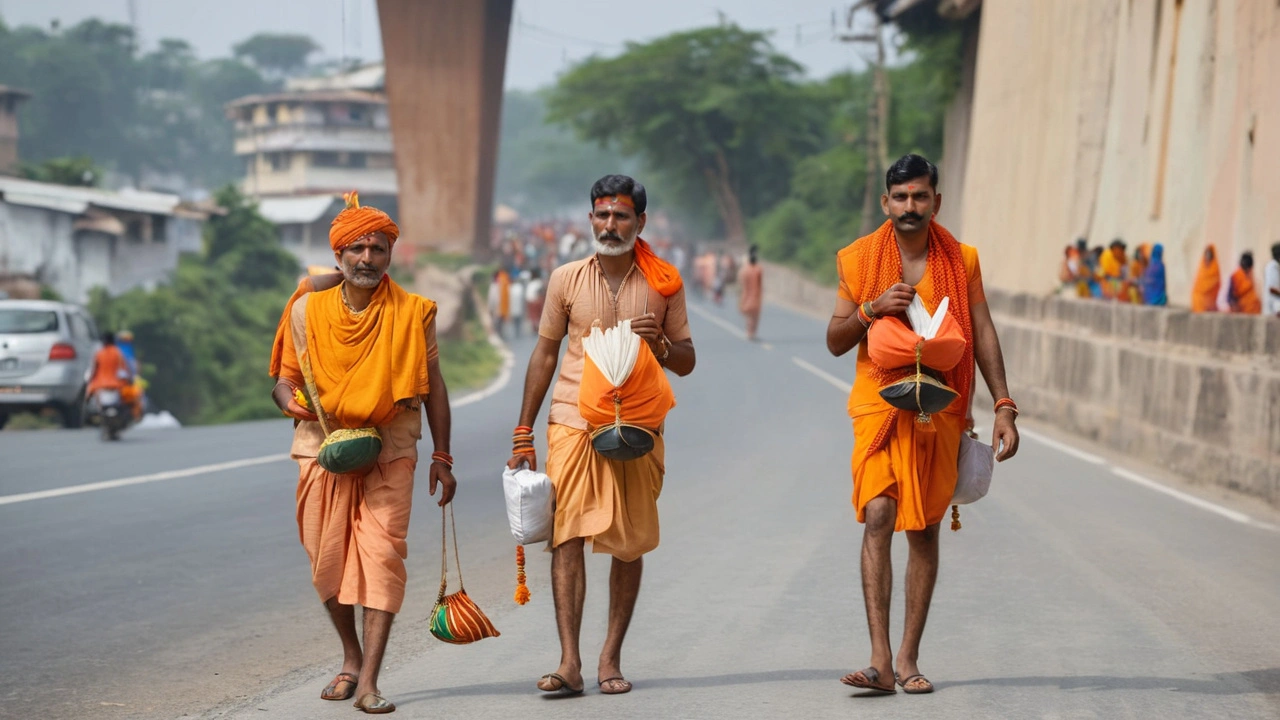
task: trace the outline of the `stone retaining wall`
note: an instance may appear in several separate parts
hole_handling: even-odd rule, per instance
[[[1211,314],[1055,297],[1046,298],[987,289],[989,304],[999,331],[1011,391],[1024,414],[1196,481],[1240,491],[1280,508],[1280,320],[1255,316]],[[766,265],[766,297],[774,302],[828,318],[834,303],[834,290],[817,285],[791,269]]]

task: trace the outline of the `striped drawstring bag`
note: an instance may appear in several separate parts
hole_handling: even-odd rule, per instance
[[[499,633],[487,617],[467,594],[463,582],[457,546],[456,526],[451,504],[442,509],[442,577],[437,601],[431,613],[430,631],[437,639],[454,644],[467,644],[490,637],[499,637]],[[455,559],[459,577],[459,591],[447,595],[447,527],[453,524]]]

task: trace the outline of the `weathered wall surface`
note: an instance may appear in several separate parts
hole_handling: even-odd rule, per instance
[[[496,158],[497,137],[512,0],[379,0],[378,4],[386,68],[386,88],[395,149],[401,225],[404,241],[418,247],[457,252],[487,251]]]
[[[1081,235],[1100,246],[1119,236],[1132,248],[1144,242],[1164,242],[1171,302],[1185,305],[1197,260],[1205,244],[1217,243],[1228,274],[1242,251],[1252,249],[1260,268],[1280,234],[1280,90],[1273,71],[1280,66],[1280,2],[1256,0],[984,0],[960,206],[944,209],[944,215],[959,211],[964,241],[981,249],[985,273],[992,283],[1010,290],[1041,293],[1053,288],[1063,247]]]
[[[1280,321],[1271,318],[1218,314],[1195,315],[1188,311],[1012,293],[987,287],[988,301],[999,331],[1011,391],[1024,414],[1174,472],[1190,480],[1230,488],[1280,507]],[[835,301],[835,290],[818,285],[790,269],[766,264],[765,287],[767,300],[821,317],[829,317]]]

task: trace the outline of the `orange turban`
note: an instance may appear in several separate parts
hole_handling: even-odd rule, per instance
[[[371,233],[380,232],[386,235],[390,244],[394,245],[399,235],[399,228],[385,212],[372,207],[360,207],[357,193],[353,191],[343,195],[346,202],[346,208],[336,216],[332,222],[329,235],[332,249],[337,252],[347,247],[359,238]]]

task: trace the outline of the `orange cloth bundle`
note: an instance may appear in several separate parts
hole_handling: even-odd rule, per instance
[[[917,360],[916,348],[920,347],[920,363],[928,368],[944,372],[952,370],[962,359],[967,346],[962,328],[949,313],[943,319],[936,335],[929,339],[922,337],[896,316],[877,319],[868,332],[868,353],[872,361],[884,368],[915,367]]]
[[[595,362],[590,353],[586,353],[579,397],[579,411],[590,426],[596,428],[611,424],[620,418],[622,422],[652,429],[660,427],[669,411],[676,403],[669,381],[655,357],[643,347],[638,346],[633,369],[620,385],[615,386]],[[629,327],[624,331],[630,333]]]

